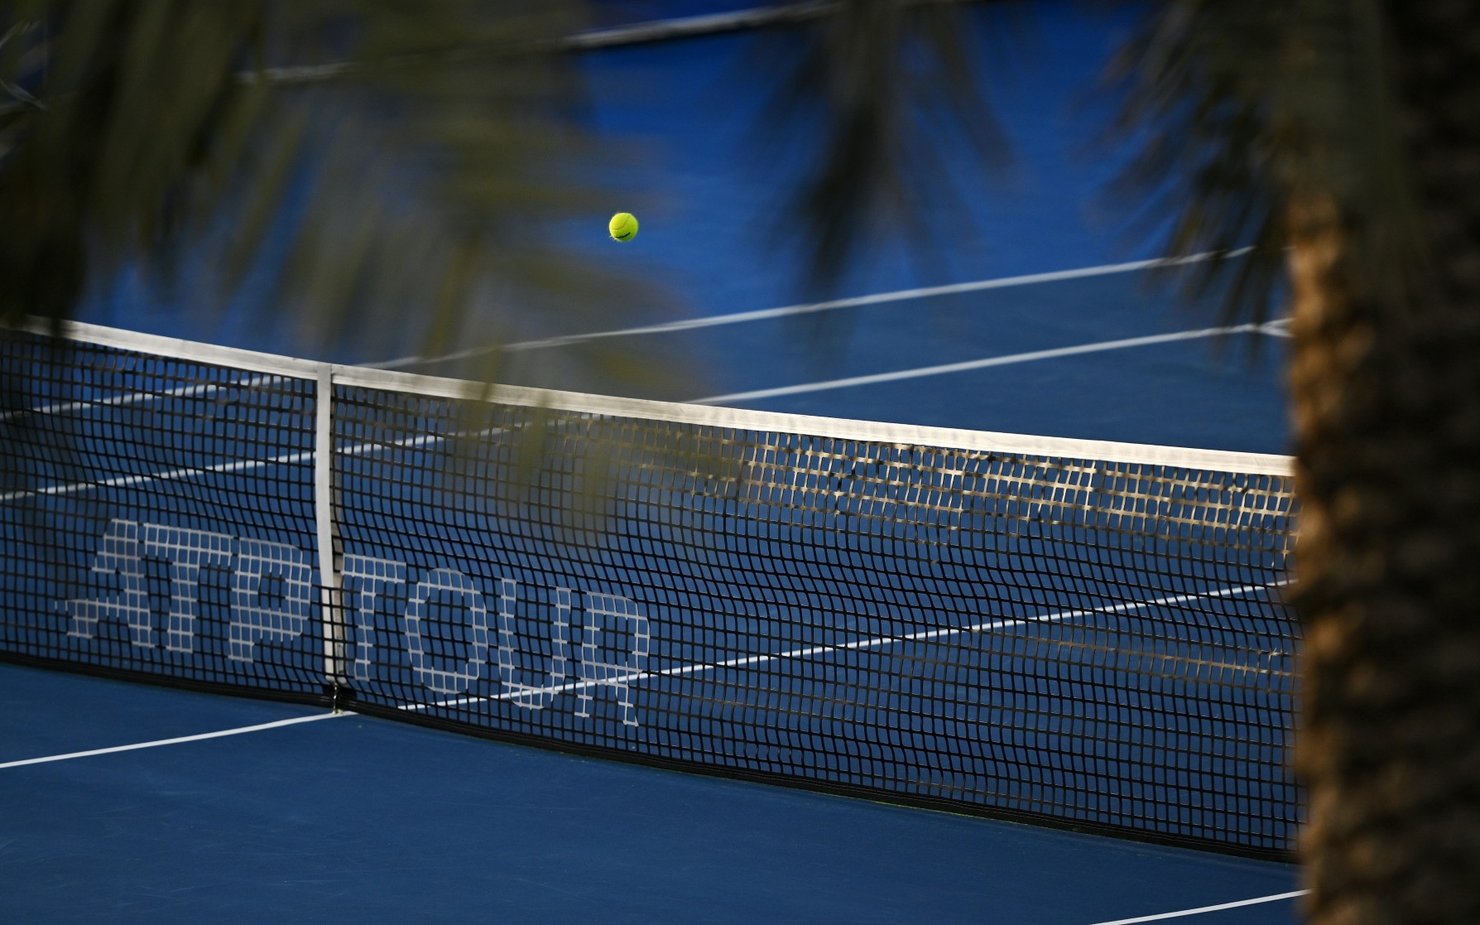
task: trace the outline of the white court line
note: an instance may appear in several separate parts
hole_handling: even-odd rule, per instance
[[[773,26],[802,23],[837,11],[842,4],[838,0],[807,0],[803,2],[643,22],[597,30],[577,32],[555,41],[554,48],[581,51],[688,38]],[[251,85],[260,81],[299,83],[332,79],[353,69],[354,62],[338,61],[319,64],[272,67],[238,72],[237,79]],[[0,107],[0,113],[25,107],[25,100]]]
[[[1139,923],[1158,921],[1204,914],[1237,908],[1297,898],[1308,894],[1309,890],[1299,890],[1290,892],[1177,911],[1096,923],[1093,925],[1135,925]]]
[[[1235,326],[1201,329],[1090,343],[889,372],[705,397],[689,400],[695,404],[718,404],[822,391],[955,373],[1057,358],[1241,333],[1263,333],[1284,336],[1289,335],[1268,325],[1243,324]]]
[[[478,348],[435,357],[404,357],[365,366],[388,369],[418,363],[436,363],[477,355],[494,349],[519,350],[570,344],[594,339],[683,330],[972,291],[1019,286],[1182,265],[1243,256],[1254,250],[1249,246],[1226,252],[1206,252],[1178,258],[1162,258],[882,293],[818,303],[752,311],[631,328],[516,343],[499,348]],[[904,370],[692,399],[690,403],[707,405],[799,394],[917,378],[1235,333],[1260,333],[1289,338],[1286,318],[1260,325],[1247,324],[1092,343]],[[45,495],[63,495],[94,488],[127,487],[157,480],[171,480],[207,474],[248,471],[270,465],[295,464],[313,459],[313,453],[308,451],[259,460],[241,460],[199,468],[184,468],[156,473],[116,477],[95,483],[75,483],[0,494],[0,504]],[[194,396],[225,388],[250,388],[277,383],[282,377],[262,376],[240,382],[181,387],[164,393],[135,393],[87,402],[56,403],[27,410],[31,413],[64,413],[86,409],[94,404],[119,406],[166,397]],[[368,444],[346,450],[353,454],[371,449]],[[1,421],[26,412],[12,412],[0,417]],[[415,445],[415,439],[393,445]]]
[[[277,465],[290,465],[313,461],[316,454],[314,450],[296,452],[263,459],[234,460],[202,467],[182,468],[165,471],[114,477],[94,482],[77,482],[16,491],[0,494],[0,503],[42,496],[64,495],[95,489],[132,486],[151,482],[193,478],[202,475],[246,472]],[[420,435],[386,443],[361,443],[338,451],[344,456],[360,456],[402,448],[422,448],[455,439],[470,437],[483,437],[502,432],[506,428],[488,428],[481,431],[466,433]]]
[[[472,348],[433,357],[405,356],[367,365],[373,368],[393,369],[410,365],[448,362],[498,351],[520,351],[572,345],[593,340],[683,331],[947,295],[1015,287],[1194,264],[1211,260],[1241,257],[1253,252],[1252,246],[1225,252],[1207,252],[1181,257],[1167,257],[1088,267],[893,291],[827,301],[687,319],[663,323],[518,342],[499,346]]]
[[[117,476],[99,481],[79,482],[15,491],[0,495],[0,502],[8,502],[42,496],[68,495],[76,492],[97,489],[133,486],[158,481],[166,481],[210,474],[222,474],[249,471],[273,465],[287,465],[313,460],[314,451],[301,451],[264,459],[235,460],[201,467],[192,467],[123,476]]]
[[[1250,324],[1185,331],[1076,345],[882,373],[690,399],[687,403],[713,405],[837,389],[1033,362],[1042,360],[1241,333],[1262,333],[1286,336],[1279,327],[1280,321],[1260,325]],[[139,475],[119,476],[99,482],[75,483],[0,494],[0,503],[45,495],[61,495],[94,488],[127,487],[156,480],[169,480],[213,473],[243,472],[271,465],[301,463],[314,458],[311,450],[260,460],[239,460],[198,468],[185,468]],[[341,451],[352,455],[395,446],[410,446],[449,439],[445,436],[424,436],[398,441],[392,444],[364,444]]]
[[[1291,319],[1287,317],[1268,322],[1261,327],[1262,333],[1289,339],[1293,337],[1289,329]]]
[[[41,764],[194,742],[264,731],[294,725],[328,719],[347,714],[342,712],[327,712],[212,732],[56,755],[17,760],[0,763],[0,770]]]
[[[228,383],[209,383],[178,387],[160,392],[137,392],[83,401],[61,402],[0,414],[0,422],[5,422],[25,414],[50,415],[92,410],[98,407],[119,407],[167,398],[208,396],[227,389],[252,389],[289,380],[279,376],[259,376],[251,379]]]
[[[740,667],[747,667],[782,660],[869,649],[900,643],[924,641],[1027,625],[1062,622],[1093,615],[1134,612],[1160,606],[1168,606],[1200,599],[1236,597],[1285,586],[1291,583],[1287,580],[1169,596],[1148,601],[1128,602],[1106,607],[1065,611],[1028,618],[999,618],[968,626],[926,630],[899,636],[868,637],[840,644],[825,644],[764,655],[743,656],[716,663],[698,663],[654,671],[640,670],[601,679],[579,681],[541,687],[529,686],[491,696],[465,697],[425,704],[404,704],[397,708],[406,711],[418,711],[438,707],[450,707],[580,691],[597,686],[608,686],[665,677],[676,677]]]
[[[359,364],[369,368],[395,369],[406,366],[449,362],[499,351],[518,351],[565,346],[592,340],[673,332],[970,292],[1014,287],[1193,264],[1214,259],[1230,259],[1248,255],[1254,248],[1247,247],[1225,252],[1207,252],[1181,257],[1169,257],[893,291],[828,301],[718,315],[656,324],[466,349],[432,357],[410,355],[375,363]],[[193,397],[228,388],[250,388],[274,384],[282,377],[263,376],[237,383],[205,384],[181,387],[162,393],[142,392],[85,402],[64,402],[0,414],[0,422],[25,413],[45,414],[84,411],[94,405],[119,406],[169,397]],[[1091,352],[1092,345],[1062,348],[1062,353],[1050,351],[999,358],[995,362],[973,361],[985,365],[1000,365]],[[1246,326],[1215,331],[1253,330],[1273,336],[1288,337],[1287,318],[1256,327]],[[933,375],[926,369],[886,375],[897,379]],[[1122,342],[1110,341],[1104,349],[1118,349]],[[1181,332],[1190,337],[1210,335],[1199,332]],[[698,401],[719,402],[724,395]],[[948,367],[939,367],[944,372],[956,371]],[[753,393],[736,393],[748,397]]]

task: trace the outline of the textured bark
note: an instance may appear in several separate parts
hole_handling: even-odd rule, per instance
[[[1296,601],[1306,633],[1300,764],[1310,795],[1310,821],[1303,845],[1311,923],[1480,922],[1480,242],[1480,7],[1469,0],[1397,0],[1385,5],[1396,57],[1403,142],[1431,260],[1417,283],[1401,291],[1368,274],[1373,220],[1310,191],[1296,199],[1291,213],[1294,351],[1291,381],[1297,440],[1297,484],[1302,503]]]

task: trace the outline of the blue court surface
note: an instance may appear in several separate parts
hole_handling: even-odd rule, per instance
[[[1106,923],[1174,920],[1210,925],[1296,921],[1299,885],[1295,867],[604,761],[306,707],[185,692],[0,663],[0,922],[316,921]],[[605,241],[605,214],[572,231],[569,245],[612,272],[638,276],[664,293],[658,303],[616,297],[598,319],[523,318],[501,378],[523,384],[834,417],[1263,453],[1287,453],[1282,324],[1220,328],[1216,294],[1189,306],[1151,280],[1149,244],[1127,239],[1103,190],[1120,157],[1091,154],[1106,106],[1084,95],[1130,21],[1065,3],[1033,4],[1031,47],[991,82],[993,102],[1014,145],[1015,166],[941,227],[953,244],[939,260],[923,260],[902,241],[886,241],[826,297],[798,295],[796,244],[767,231],[777,177],[757,169],[746,126],[757,102],[731,79],[761,52],[748,33],[587,54],[595,124],[619,138],[640,137],[646,156],[605,176],[644,225],[627,246]],[[289,324],[255,324],[249,311],[199,312],[123,282],[88,303],[82,319],[127,329],[286,354],[452,375],[468,370],[469,356],[410,357],[404,342],[312,343]],[[589,360],[596,348],[664,374],[635,382]],[[628,5],[666,16],[739,7],[672,0]]]

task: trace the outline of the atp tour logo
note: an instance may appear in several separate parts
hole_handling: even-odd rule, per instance
[[[406,600],[397,620],[402,651],[416,681],[435,695],[452,698],[466,693],[490,671],[490,648],[499,692],[486,699],[510,702],[525,710],[545,710],[563,694],[575,693],[575,716],[590,718],[593,698],[603,690],[616,698],[623,725],[638,725],[629,682],[643,676],[650,643],[648,621],[628,597],[556,587],[547,623],[552,654],[542,683],[531,683],[533,672],[520,668],[515,619],[520,607],[518,583],[500,578],[495,589],[482,588],[469,576],[452,568],[431,568],[414,581],[407,563],[348,553],[343,558],[341,597],[353,630],[343,669],[352,680],[367,682],[379,678],[390,659],[377,659],[375,626],[390,592]],[[126,626],[132,646],[194,656],[198,649],[202,569],[218,569],[230,574],[226,657],[236,663],[253,663],[259,643],[288,643],[303,636],[313,626],[313,570],[309,554],[294,546],[192,529],[114,519],[101,538],[91,568],[104,590],[98,598],[65,600],[63,606],[70,619],[68,635],[82,644],[96,639],[102,620]],[[456,602],[464,618],[454,656],[433,657],[427,631],[435,602]],[[160,628],[149,586],[147,559],[167,565],[170,605]],[[616,639],[623,649],[616,654],[603,637]],[[440,638],[438,648],[445,651],[449,641]],[[496,603],[491,614],[488,591]]]

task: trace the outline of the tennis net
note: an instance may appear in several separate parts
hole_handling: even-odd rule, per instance
[[[909,427],[502,387],[310,362],[75,324],[62,339],[31,331],[3,335],[0,473],[0,652],[7,658],[207,688],[344,705],[365,712],[619,758],[1260,856],[1289,857],[1300,819],[1300,793],[1288,770],[1298,630],[1280,599],[1294,530],[1289,462],[1286,458]]]

